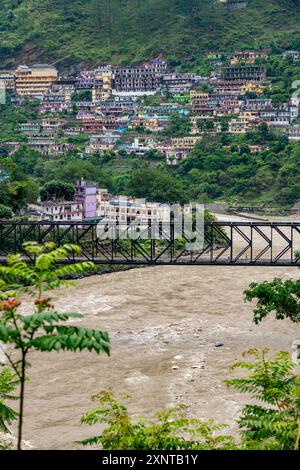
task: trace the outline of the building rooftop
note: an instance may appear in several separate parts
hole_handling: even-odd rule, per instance
[[[59,205],[76,204],[80,204],[80,202],[78,201],[57,200],[49,200],[47,201],[43,201],[42,204],[44,206],[55,206]]]

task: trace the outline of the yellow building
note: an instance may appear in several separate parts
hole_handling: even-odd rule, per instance
[[[41,96],[46,94],[51,86],[58,78],[58,73],[56,68],[54,66],[38,64],[31,67],[23,66],[19,66],[15,73],[15,85],[17,94],[23,96]]]
[[[107,68],[103,67],[98,70],[96,70],[95,75],[95,83],[94,87],[92,91],[92,97],[93,101],[103,101],[108,100],[112,92],[113,75],[111,68]]]

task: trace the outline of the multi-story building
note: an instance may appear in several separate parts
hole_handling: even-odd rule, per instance
[[[185,147],[177,147],[169,145],[163,145],[158,147],[157,146],[157,150],[163,154],[166,158],[166,164],[170,166],[177,166],[183,160],[187,158],[191,150],[191,146]]]
[[[234,82],[238,81],[247,82],[260,83],[266,80],[266,69],[262,66],[250,65],[248,66],[235,66],[223,67],[221,71],[221,80],[227,82]]]
[[[132,222],[148,224],[149,221],[154,223],[161,222],[170,222],[170,206],[163,204],[152,202],[148,202],[144,199],[137,199],[127,196],[111,196],[106,189],[99,189],[97,196],[97,216],[102,218],[106,221],[128,224]]]
[[[299,61],[300,59],[300,51],[298,50],[291,50],[289,51],[288,51],[283,54],[285,56],[283,57],[288,57],[288,56],[292,57],[294,61]]]
[[[241,62],[244,62],[250,65],[254,63],[256,59],[264,59],[268,58],[269,54],[269,52],[266,48],[262,50],[256,50],[258,51],[252,50],[246,50],[238,52],[235,52],[231,60],[231,65],[233,65],[237,64]]]
[[[38,64],[31,67],[23,66],[18,67],[15,73],[15,88],[18,95],[24,96],[41,97],[45,95],[49,90],[52,84],[57,81],[58,77],[58,73],[56,68],[49,65]]]
[[[15,87],[15,75],[13,72],[9,71],[0,71],[0,83],[2,86],[3,87],[8,90],[9,89],[14,89]]]
[[[227,81],[218,80],[214,85],[214,89],[215,93],[222,95],[230,95],[239,96],[245,94],[246,91],[245,86],[248,82],[244,80],[239,80]]]
[[[248,131],[249,130],[256,128],[262,121],[250,112],[248,113],[245,112],[240,115],[235,119],[231,120],[229,124],[229,133],[234,133],[232,134],[240,133],[244,133]]]
[[[66,122],[64,119],[52,118],[42,118],[41,122],[42,130],[43,134],[57,135],[62,133],[63,126],[64,126]]]
[[[42,103],[40,107],[40,112],[43,113],[47,113],[47,112],[51,113],[70,112],[72,109],[71,95],[64,93],[62,89],[57,87],[57,85],[53,85],[47,94],[43,96]]]
[[[96,203],[97,189],[97,184],[93,183],[89,184],[83,179],[76,181],[75,200],[76,202],[82,205],[83,214],[83,218],[85,219],[96,218],[97,201]]]
[[[177,93],[184,93],[189,92],[192,87],[195,83],[195,76],[190,73],[170,73],[162,75],[162,86],[168,90],[168,92],[172,94]]]
[[[272,109],[272,99],[246,99],[244,102],[244,109],[248,111],[263,111]]]
[[[124,151],[128,154],[132,154],[140,156],[143,156],[148,152],[152,150],[156,150],[158,145],[158,141],[150,134],[151,135],[143,134],[145,135],[136,136],[130,141],[120,145],[118,148]]]
[[[299,141],[300,139],[300,125],[292,125],[294,126],[289,126],[287,132],[289,140],[293,141]]]
[[[50,92],[54,94],[64,95],[66,100],[70,100],[72,95],[76,90],[76,80],[77,79],[69,77],[71,78],[61,78],[52,84]]]
[[[298,116],[299,110],[297,106],[286,106],[281,107],[277,109],[273,108],[269,110],[263,110],[260,114],[262,119],[264,119],[270,127],[275,127],[284,128],[289,126]]]
[[[97,136],[92,136],[90,139],[89,145],[85,148],[85,153],[88,154],[93,154],[97,152],[109,151],[114,149],[117,141],[119,139],[119,135],[108,133],[104,133],[104,134]]]
[[[118,67],[114,69],[113,77],[113,94],[123,93],[140,95],[149,94],[154,94],[161,87],[162,79],[162,67],[152,63],[137,67]]]
[[[91,70],[93,71],[81,71],[79,75],[77,76],[75,81],[76,83],[76,89],[79,90],[92,90],[94,86],[95,80],[95,70]]]
[[[73,144],[62,142],[57,142],[52,136],[44,135],[38,136],[32,136],[27,145],[40,153],[44,156],[55,158],[65,154],[74,148]]]
[[[42,127],[40,123],[36,122],[28,122],[20,124],[19,129],[22,134],[30,136],[37,136],[41,133],[42,129]]]
[[[82,221],[83,215],[83,208],[81,202],[73,201],[68,201],[62,200],[60,201],[46,201],[41,204],[42,219],[46,220],[58,222],[71,222]]]
[[[192,112],[198,114],[207,113],[211,112],[211,114],[213,113],[213,109],[209,105],[209,93],[200,92],[196,91],[191,91],[190,95],[191,97]]]
[[[171,146],[177,148],[188,148],[192,149],[196,144],[200,139],[201,141],[201,136],[185,136],[183,137],[177,137],[171,138]]]
[[[111,67],[101,67],[95,71],[94,81],[94,85],[92,91],[92,97],[93,101],[103,101],[108,100],[112,93],[113,79],[113,73]]]
[[[148,68],[150,68],[154,71],[159,74],[163,74],[166,73],[167,69],[167,65],[165,61],[160,59],[155,59],[150,62],[151,63],[144,65]]]

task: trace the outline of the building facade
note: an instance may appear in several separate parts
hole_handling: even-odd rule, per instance
[[[51,86],[58,78],[58,73],[56,68],[52,66],[46,65],[38,64],[31,67],[23,66],[18,67],[15,73],[15,87],[17,95],[26,96],[41,97],[45,95],[49,90]]]
[[[97,187],[96,183],[89,184],[83,179],[76,182],[75,193],[75,201],[82,204],[83,216],[84,219],[95,218],[96,216],[97,202],[96,204]]]

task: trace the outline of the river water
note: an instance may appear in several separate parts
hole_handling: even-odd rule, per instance
[[[38,449],[74,449],[79,448],[75,441],[89,437],[99,430],[98,426],[92,428],[80,424],[81,415],[93,406],[90,396],[110,387],[116,395],[125,393],[132,396],[127,405],[132,413],[152,416],[160,407],[184,403],[189,405],[189,415],[201,418],[214,418],[220,422],[227,423],[236,431],[234,423],[242,406],[249,400],[234,391],[227,389],[222,381],[233,375],[228,369],[234,361],[240,358],[243,351],[253,347],[268,347],[272,350],[291,350],[292,343],[297,337],[295,326],[286,320],[280,322],[270,318],[258,327],[252,323],[252,305],[244,302],[243,291],[253,281],[271,280],[275,277],[298,279],[299,273],[297,268],[181,266],[175,267],[164,266],[138,269],[77,280],[71,287],[53,292],[53,300],[58,310],[85,314],[80,325],[109,331],[113,350],[110,357],[86,352],[80,353],[31,353],[30,381],[26,385],[25,423],[24,436],[27,448]],[[216,342],[224,343],[224,347],[215,347]]]

